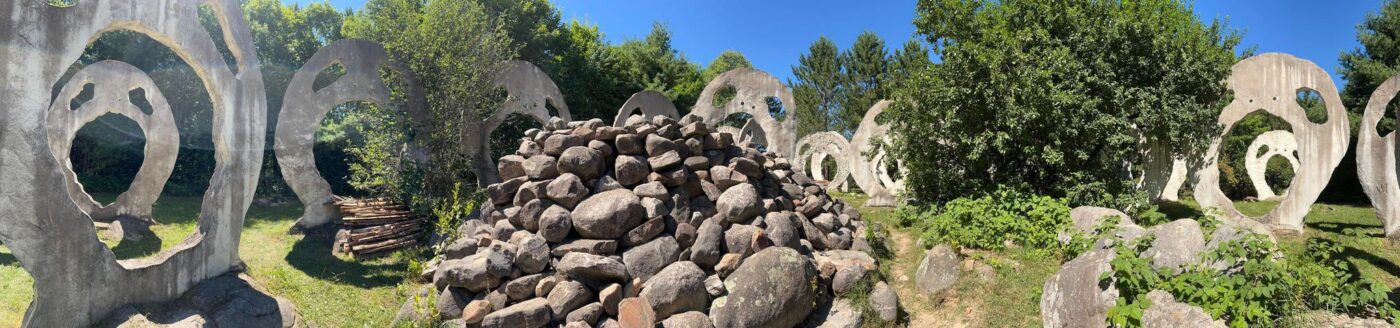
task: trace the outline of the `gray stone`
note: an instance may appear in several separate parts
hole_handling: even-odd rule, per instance
[[[960,276],[960,262],[957,252],[945,245],[938,245],[927,251],[915,274],[916,288],[929,295],[934,295],[952,286]]]
[[[660,200],[665,200],[669,198],[669,192],[664,184],[658,181],[655,181],[639,185],[632,190],[638,197],[653,198]]]
[[[531,156],[522,164],[527,176],[532,180],[538,180],[551,179],[559,175],[555,157],[545,155]]]
[[[508,297],[510,301],[521,301],[536,297],[536,293],[535,289],[544,278],[550,274],[533,274],[520,277],[505,283],[504,288],[504,292]]]
[[[727,291],[724,285],[723,280],[718,274],[714,274],[707,277],[705,281],[705,285],[706,291],[712,298],[716,298],[725,295]]]
[[[478,246],[478,239],[474,238],[468,238],[464,237],[456,240],[443,249],[444,255],[447,259],[461,259],[476,253]]]
[[[838,295],[847,293],[854,289],[867,275],[867,271],[864,267],[857,265],[851,265],[849,266],[839,267],[832,278],[831,287],[833,292]]]
[[[579,252],[571,252],[566,254],[558,261],[556,269],[560,272],[579,280],[599,282],[623,282],[628,280],[628,268],[621,262],[612,258]]]
[[[633,155],[645,155],[644,140],[642,137],[635,134],[621,134],[616,137],[614,144],[620,154]]]
[[[717,210],[726,222],[737,223],[743,223],[748,222],[763,212],[762,201],[759,197],[757,189],[753,186],[748,184],[740,184],[724,191],[717,201]]]
[[[547,241],[554,243],[558,243],[564,241],[573,229],[570,211],[559,205],[555,205],[548,208],[540,215],[538,234]]]
[[[493,204],[504,204],[510,202],[523,184],[528,181],[528,177],[524,177],[523,169],[522,167],[520,176],[515,178],[510,178],[504,182],[488,186],[487,193]]]
[[[1064,264],[1060,272],[1049,278],[1044,285],[1040,304],[1041,318],[1045,327],[1107,327],[1106,314],[1107,309],[1115,304],[1119,293],[1110,280],[1107,284],[1099,282],[1101,274],[1111,271],[1110,261],[1115,257],[1114,250],[1094,250]]]
[[[558,156],[567,151],[567,149],[575,147],[586,147],[589,139],[584,137],[571,134],[554,134],[547,137],[543,144],[545,154],[553,156]]]
[[[501,158],[500,162],[496,165],[501,179],[510,180],[526,176],[524,168],[524,164],[526,157],[519,155],[508,155]]]
[[[711,320],[716,327],[791,327],[801,323],[813,309],[813,300],[818,297],[817,282],[817,270],[811,261],[795,250],[783,247],[772,247],[753,255],[724,281],[729,295],[715,300],[710,310]]]
[[[803,326],[817,328],[858,328],[862,326],[863,322],[863,318],[861,312],[851,304],[850,300],[842,298],[822,303],[807,320]]]
[[[581,283],[574,281],[564,281],[555,285],[547,298],[548,303],[554,318],[563,318],[571,312],[593,301],[595,296],[588,288]]]
[[[616,252],[618,244],[616,240],[585,239],[576,239],[557,245],[552,249],[551,254],[555,257],[562,257],[566,254],[572,252],[579,252],[602,256],[611,255]]]
[[[725,253],[725,236],[723,228],[720,226],[716,219],[710,219],[703,222],[698,229],[696,241],[691,247],[691,260],[703,267],[713,267]]]
[[[658,135],[647,135],[645,142],[646,152],[649,157],[655,157],[671,151],[675,151],[679,149],[679,146],[673,141]]]
[[[767,226],[764,230],[768,238],[773,241],[774,245],[797,249],[801,246],[800,241],[803,236],[800,227],[796,221],[801,219],[790,212],[770,212],[765,217],[764,221]]]
[[[589,191],[579,176],[571,173],[564,173],[546,185],[546,195],[556,203],[561,205],[567,209],[572,209],[581,201],[588,196]]]
[[[1108,217],[1113,216],[1117,216],[1119,221],[1117,225],[1120,227],[1134,225],[1132,219],[1120,211],[1108,208],[1087,206],[1075,207],[1070,212],[1070,216],[1073,228],[1079,232],[1088,235],[1093,234],[1096,227]]]
[[[533,199],[521,206],[519,210],[511,219],[511,223],[518,228],[522,228],[529,231],[538,231],[539,227],[539,221],[545,211],[549,208],[554,206],[553,202],[547,199]]]
[[[750,245],[753,240],[753,236],[763,230],[751,225],[734,224],[724,233],[725,244],[727,253],[736,254],[746,256],[753,253]]]
[[[500,279],[509,275],[511,271],[512,260],[500,252],[492,251],[483,251],[459,260],[446,260],[441,263],[434,279],[441,286],[450,286],[461,287],[473,292],[480,292],[492,290],[500,283]]]
[[[1176,302],[1174,298],[1170,293],[1160,290],[1153,290],[1146,295],[1153,304],[1142,312],[1142,323],[1144,328],[1205,327],[1222,328],[1226,327],[1223,321],[1213,320],[1210,315],[1200,308],[1192,305]]]
[[[671,263],[675,262],[679,255],[679,246],[675,239],[668,236],[664,236],[632,248],[623,253],[623,262],[630,277],[639,278],[646,281]]]
[[[586,199],[577,206],[571,213],[574,228],[581,237],[589,238],[613,239],[621,237],[628,231],[641,223],[645,213],[640,203],[640,199],[629,190],[619,189],[596,194]]]
[[[439,317],[444,320],[448,320],[462,317],[463,311],[469,301],[471,296],[469,292],[464,289],[456,287],[448,287],[439,294],[435,304]]]
[[[537,298],[515,304],[491,313],[484,317],[481,323],[481,328],[508,328],[517,327],[534,328],[545,327],[552,319],[552,314],[547,299]]]
[[[692,311],[683,313],[675,314],[664,320],[660,324],[662,328],[713,328],[708,317],[705,313],[697,311]]]
[[[664,320],[674,314],[691,311],[704,311],[710,302],[704,283],[706,276],[704,271],[693,262],[681,261],[670,264],[645,282],[640,294],[641,298],[646,299],[652,307],[658,319]]]
[[[623,186],[633,186],[643,182],[651,171],[649,164],[645,159],[639,156],[619,156],[615,159],[614,168],[614,172],[617,182]]]
[[[647,221],[628,232],[622,239],[623,246],[628,246],[639,245],[650,241],[655,237],[663,232],[666,228],[666,219],[658,217]]]
[[[577,146],[566,149],[560,156],[558,160],[558,170],[562,173],[571,173],[584,180],[596,178],[602,173],[604,162],[602,154],[598,151],[585,146]]]
[[[510,242],[516,246],[517,252],[514,261],[515,266],[525,273],[530,274],[537,273],[543,271],[550,261],[550,250],[546,240],[538,235],[524,231],[518,231],[512,235]]]
[[[618,305],[624,297],[623,287],[619,284],[613,283],[603,288],[599,293],[599,302],[602,304],[605,311],[609,316],[617,316],[618,312]]]
[[[592,324],[597,322],[599,318],[603,317],[604,311],[600,303],[594,302],[583,306],[571,312],[565,317],[567,322],[572,323],[576,323],[581,322],[586,324],[582,327],[591,327]]]
[[[888,322],[894,322],[897,318],[899,307],[898,295],[890,286],[883,281],[876,282],[869,296],[868,301],[869,305],[881,321]]]
[[[1148,229],[1148,234],[1155,236],[1152,246],[1142,253],[1143,257],[1152,259],[1152,267],[1157,268],[1165,268],[1173,272],[1180,272],[1185,265],[1196,262],[1199,258],[1200,253],[1205,249],[1205,241],[1198,223],[1190,219],[1181,219],[1168,223],[1158,225]]]

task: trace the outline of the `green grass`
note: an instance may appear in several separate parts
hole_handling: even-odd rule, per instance
[[[254,206],[250,209],[241,240],[240,255],[248,267],[248,274],[273,295],[283,297],[295,304],[303,320],[314,322],[321,327],[381,327],[389,324],[412,284],[406,281],[410,260],[402,254],[364,261],[357,261],[331,255],[329,236],[287,235],[287,231],[303,211],[300,206],[269,207]],[[152,255],[177,243],[193,231],[201,200],[197,197],[165,197],[154,207],[154,217],[162,224],[151,227],[156,237],[133,243],[118,243],[106,241],[120,259],[137,258]],[[0,327],[19,326],[33,293],[31,277],[21,269],[7,248],[0,247]],[[111,196],[98,196],[99,201],[110,201]]]

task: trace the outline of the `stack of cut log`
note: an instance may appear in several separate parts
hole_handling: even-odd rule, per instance
[[[386,198],[358,199],[346,198],[335,201],[334,205],[340,210],[342,229],[337,232],[336,241],[337,251],[356,257],[382,254],[394,250],[416,245],[425,227],[423,218],[415,215],[405,206],[392,199]]]

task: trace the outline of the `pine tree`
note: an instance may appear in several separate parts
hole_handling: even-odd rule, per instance
[[[854,133],[869,108],[879,101],[886,98],[888,92],[885,81],[888,72],[889,60],[884,41],[877,35],[867,30],[859,35],[854,45],[840,56],[845,69],[841,80],[845,94],[841,101],[841,107],[837,118],[833,123],[833,130],[849,135]]]
[[[797,104],[798,136],[804,136],[813,132],[828,131],[833,127],[832,121],[840,107],[840,101],[842,94],[842,68],[837,47],[834,42],[825,37],[821,37],[811,45],[808,52],[799,57],[799,64],[791,69],[796,80],[788,82],[793,88]]]

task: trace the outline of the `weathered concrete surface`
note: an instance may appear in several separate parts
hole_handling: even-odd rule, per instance
[[[415,122],[425,122],[428,118],[421,92],[411,71],[405,66],[392,62],[382,46],[374,42],[355,39],[343,39],[335,42],[319,50],[295,73],[286,91],[275,134],[274,148],[283,178],[296,194],[304,206],[304,213],[292,230],[308,229],[328,223],[339,216],[331,203],[333,196],[330,186],[317,169],[313,152],[315,136],[323,119],[330,110],[341,104],[358,101],[372,102],[380,106],[390,106],[390,90],[380,73],[381,68],[391,68],[403,77],[405,90],[409,89],[406,110]],[[345,74],[329,85],[317,90],[313,86],[319,73],[339,63],[345,70]]]
[[[804,172],[814,179],[829,181],[828,189],[841,189],[850,175],[850,163],[847,159],[851,146],[844,136],[838,133],[828,131],[813,133],[799,140],[795,149],[799,152],[793,167],[799,172]],[[837,172],[830,176],[826,176],[822,163],[828,156],[835,159]]]
[[[79,207],[97,221],[111,221],[120,216],[129,216],[151,220],[151,207],[158,198],[172,172],[179,149],[179,135],[171,109],[165,97],[151,79],[136,67],[118,61],[103,61],[85,67],[69,79],[47,112],[48,146],[59,163],[66,182],[66,192]],[[103,205],[94,200],[84,189],[72,168],[69,156],[76,133],[85,125],[108,113],[120,114],[136,122],[142,131],[146,141],[144,148],[145,159],[127,190],[109,205]],[[146,114],[129,100],[129,92],[141,89],[151,108],[151,114]],[[94,92],[92,99],[77,108],[70,108],[70,102],[80,94],[86,85],[91,85]]]
[[[768,150],[769,144],[767,133],[763,126],[757,123],[758,120],[750,119],[741,127],[738,134],[736,134],[736,141],[741,147],[750,146],[756,147],[760,146]]]
[[[1258,219],[1263,222],[1278,225],[1302,232],[1304,216],[1326,186],[1334,169],[1340,162],[1348,147],[1348,123],[1345,111],[1332,80],[1327,73],[1311,62],[1282,53],[1267,53],[1240,61],[1232,69],[1232,74],[1225,83],[1234,91],[1234,100],[1222,110],[1219,120],[1224,135],[1237,122],[1250,113],[1260,109],[1289,123],[1297,141],[1300,166],[1287,192],[1287,196],[1271,212]],[[1201,206],[1219,208],[1224,216],[1244,218],[1219,188],[1219,161],[1221,138],[1217,135],[1208,149],[1201,168],[1197,173],[1194,196]],[[1309,88],[1319,93],[1325,101],[1328,120],[1319,125],[1308,121],[1305,110],[1295,101],[1300,88]]]
[[[258,181],[266,138],[266,95],[253,43],[236,0],[169,0],[165,1],[111,0],[103,1],[80,1],[68,8],[53,7],[42,1],[7,1],[0,4],[0,37],[0,79],[7,82],[0,95],[0,182],[0,239],[34,279],[35,296],[22,323],[27,327],[60,327],[89,326],[125,304],[162,302],[175,299],[196,283],[229,271],[240,263],[238,254],[239,236]],[[108,247],[97,240],[92,221],[67,193],[60,162],[52,155],[47,138],[46,118],[54,87],[87,46],[102,33],[122,28],[145,34],[172,50],[197,73],[211,97],[215,168],[204,198],[196,232],[169,250],[147,259],[118,262]],[[199,5],[207,3],[223,29],[221,34],[237,63],[230,67],[199,20]]]
[[[1359,131],[1356,152],[1359,177],[1363,188],[1376,211],[1377,216],[1383,223],[1385,235],[1390,238],[1400,237],[1400,181],[1397,176],[1395,132],[1380,136],[1376,127],[1383,116],[1388,104],[1400,90],[1400,74],[1386,80],[1373,92],[1365,109]]]
[[[483,121],[477,123],[479,128],[470,131],[467,139],[469,153],[474,153],[473,167],[478,179],[479,185],[484,186],[501,182],[496,165],[491,155],[490,138],[493,131],[513,114],[519,114],[531,117],[542,125],[548,122],[551,117],[560,117],[566,122],[572,120],[568,107],[560,90],[545,72],[529,62],[517,60],[501,63],[501,69],[494,78],[494,82],[508,93],[508,97],[501,108]],[[556,109],[557,113],[549,113],[550,106]]]
[[[716,125],[731,114],[740,113],[748,113],[766,135],[764,141],[769,151],[785,156],[795,155],[796,129],[795,109],[796,102],[790,90],[780,81],[768,73],[748,68],[738,68],[719,75],[704,88],[691,113],[702,118],[706,124]],[[777,97],[787,109],[784,120],[779,120],[770,114],[767,102],[768,97]],[[718,93],[727,86],[732,86],[736,92],[734,98],[720,107],[714,105]]]
[[[1174,148],[1169,144],[1144,142],[1144,156],[1146,161],[1142,178],[1138,183],[1138,188],[1146,192],[1150,200],[1177,201],[1179,197],[1180,189],[1184,184],[1188,175],[1187,161],[1181,155],[1174,153]]]
[[[664,116],[676,119],[680,118],[679,112],[672,101],[663,94],[655,91],[645,90],[634,94],[625,102],[619,110],[613,125],[616,127],[622,127],[628,117],[639,113],[649,119],[655,116]]]
[[[1270,200],[1288,195],[1285,191],[1282,195],[1275,194],[1272,188],[1267,183],[1265,174],[1267,169],[1267,164],[1271,157],[1276,156],[1283,157],[1292,167],[1295,173],[1300,164],[1294,153],[1297,149],[1297,144],[1292,133],[1285,130],[1274,130],[1260,134],[1250,145],[1245,155],[1245,164],[1246,172],[1250,178],[1253,187],[1256,191],[1257,198],[1261,200]]]
[[[866,206],[886,207],[895,206],[897,201],[894,195],[902,189],[901,178],[891,176],[882,163],[888,155],[886,147],[878,146],[874,142],[885,143],[890,126],[879,124],[875,119],[893,102],[885,100],[877,103],[868,110],[850,142],[852,151],[847,152],[847,161],[851,166],[851,176],[859,187],[871,197]],[[874,157],[867,160],[864,154],[875,153]],[[871,147],[879,147],[878,152]]]

